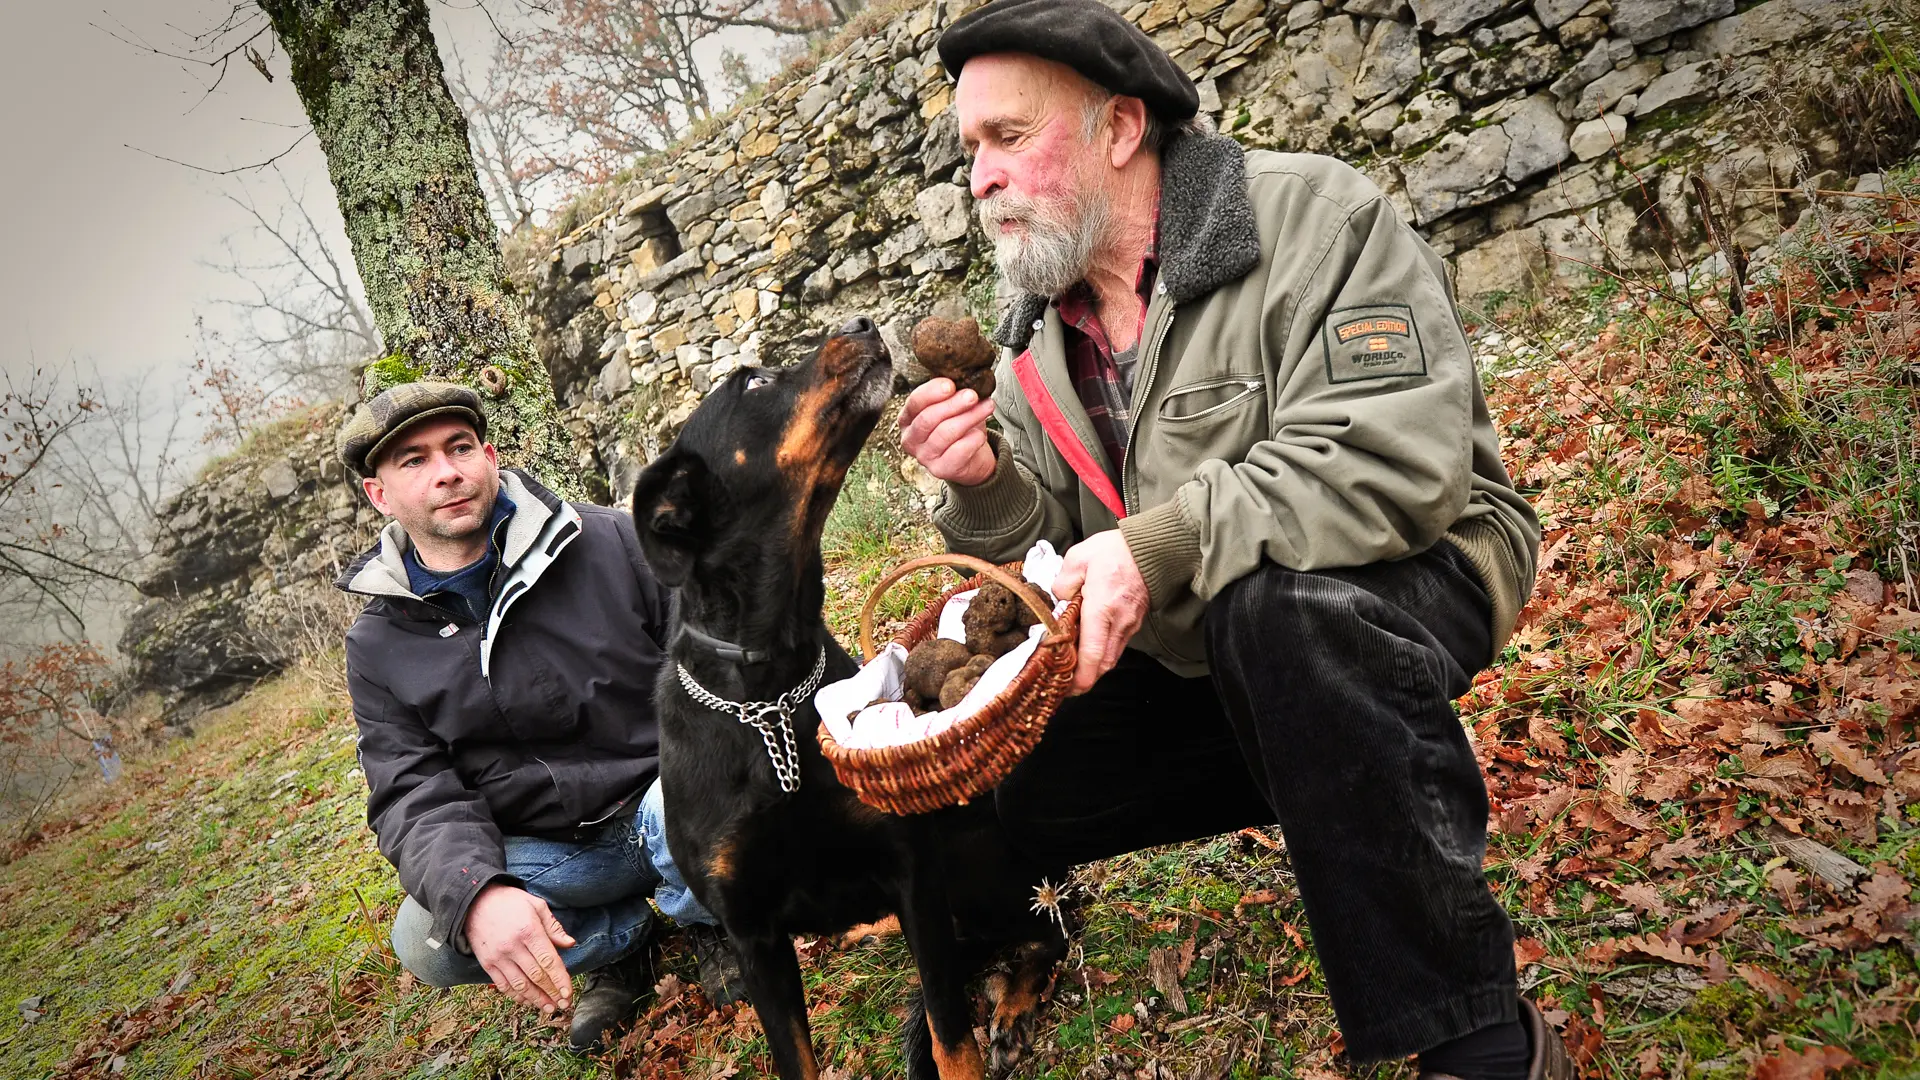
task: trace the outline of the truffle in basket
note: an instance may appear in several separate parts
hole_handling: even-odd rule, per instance
[[[960,642],[931,636],[913,647],[906,660],[904,675],[908,703],[920,709],[934,708],[940,699],[942,688],[950,673],[966,664],[970,657],[969,650]]]
[[[968,651],[997,658],[1012,650],[1027,639],[1027,629],[1039,620],[1026,603],[1007,587],[997,582],[988,582],[979,588],[963,615]]]
[[[915,356],[932,375],[951,379],[959,389],[973,389],[982,400],[991,397],[996,386],[992,368],[997,352],[996,347],[982,335],[976,320],[969,318],[952,320],[931,316],[920,321],[913,330],[912,346]]]
[[[973,688],[983,673],[992,665],[994,657],[982,654],[972,656],[964,666],[956,669],[948,675],[937,696],[941,709],[950,709],[958,705]]]

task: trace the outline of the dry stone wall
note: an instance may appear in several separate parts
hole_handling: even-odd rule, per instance
[[[1708,253],[1687,201],[1686,176],[1697,169],[1727,199],[1736,236],[1749,250],[1770,244],[1805,201],[1755,188],[1834,187],[1854,163],[1847,138],[1783,107],[1779,86],[1862,55],[1863,4],[1846,0],[1153,0],[1123,8],[1196,78],[1207,118],[1250,146],[1335,154],[1365,170],[1453,267],[1463,298],[1525,289],[1549,277],[1584,277],[1592,266],[1650,272],[1674,244],[1689,262]],[[876,320],[910,381],[909,327],[925,314],[969,312],[990,323],[999,309],[988,246],[974,219],[949,83],[933,50],[939,31],[969,5],[943,0],[909,8],[746,101],[721,123],[671,153],[641,164],[517,271],[587,479],[605,502],[623,502],[636,475],[713,385],[736,369],[803,356],[820,333],[860,314]],[[327,588],[338,567],[371,542],[378,518],[330,456],[337,405],[286,422],[217,466],[166,510],[163,544],[123,643],[139,683],[165,691],[182,717],[280,666],[303,640],[333,635]],[[930,493],[931,479],[911,470],[906,477]]]
[[[1249,146],[1334,154],[1361,167],[1455,268],[1457,292],[1467,300],[1588,274],[1593,267],[1652,270],[1677,247],[1689,260],[1707,254],[1684,181],[1696,169],[1727,198],[1737,237],[1749,250],[1771,242],[1801,208],[1794,199],[1755,189],[1786,188],[1845,164],[1841,141],[1768,99],[1783,66],[1802,71],[1859,49],[1866,5],[1850,0],[1338,0],[1152,0],[1120,9],[1164,46],[1198,83],[1205,115]],[[933,48],[940,30],[971,4],[940,0],[908,10],[744,104],[708,135],[639,168],[598,213],[572,227],[525,269],[541,344],[572,422],[616,498],[710,387],[736,368],[797,356],[804,341],[854,314],[873,316],[900,357],[910,323],[937,308],[995,317],[990,251],[973,218],[949,84]]]

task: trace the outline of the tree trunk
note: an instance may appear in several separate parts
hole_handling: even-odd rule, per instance
[[[552,489],[577,498],[582,492],[569,434],[558,419],[550,378],[535,349],[505,270],[468,143],[466,122],[446,86],[425,0],[258,0],[290,60],[293,81],[324,152],[366,296],[389,353],[368,367],[363,392],[370,395],[397,383],[433,377],[478,387],[487,403],[491,438],[507,462],[527,468]]]

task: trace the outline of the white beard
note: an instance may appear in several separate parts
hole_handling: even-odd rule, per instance
[[[1103,192],[1085,184],[1058,198],[1030,198],[1002,193],[979,203],[978,214],[984,229],[993,238],[996,265],[1003,280],[1018,291],[1055,298],[1085,278],[1090,268],[1093,256],[1110,223],[1111,207]],[[1025,226],[1021,232],[1003,232],[999,226],[1009,220]]]

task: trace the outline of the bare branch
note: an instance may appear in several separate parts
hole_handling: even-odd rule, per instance
[[[123,147],[156,159],[197,171],[218,176],[226,176],[246,172],[254,172],[274,165],[312,135],[311,128],[305,132],[289,146],[265,160],[254,164],[223,169],[213,169],[188,163],[129,144],[123,144]]]

